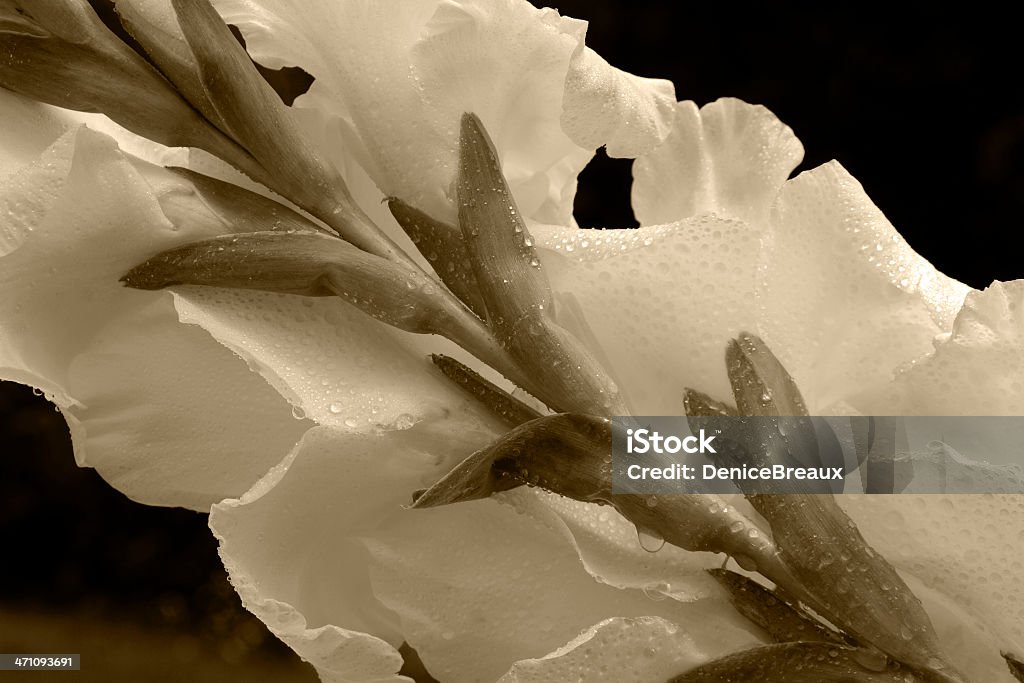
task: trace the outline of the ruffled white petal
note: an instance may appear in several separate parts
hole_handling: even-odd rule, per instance
[[[932,337],[949,329],[955,311],[969,288],[943,275],[908,245],[849,173],[834,161],[787,181],[776,198],[760,261],[760,276],[755,295],[758,302],[758,330],[793,376],[812,410],[824,410],[842,400],[867,414],[883,415],[898,414],[893,403],[860,401],[859,393],[882,392],[890,385],[897,368],[932,351]]]
[[[70,119],[63,110],[26,99],[10,91],[0,88],[0,115],[5,123],[0,135],[0,180],[8,183],[14,180],[8,177],[19,168],[36,160],[43,151],[65,132],[70,123]],[[5,240],[11,238],[4,233],[11,228],[0,226],[0,255],[14,246],[5,248]]]
[[[841,402],[869,408],[865,397],[890,384],[896,368],[930,352],[933,337],[947,329],[968,288],[940,273],[910,249],[859,186],[836,162],[785,181],[802,152],[798,140],[766,110],[734,100],[721,100],[698,110],[681,102],[674,131],[662,145],[636,162],[635,204],[642,218],[673,222],[627,231],[571,231],[540,227],[535,229],[555,290],[577,299],[596,343],[637,414],[679,414],[685,386],[725,399],[730,395],[724,364],[725,343],[743,330],[762,335],[794,376],[812,410],[825,411]]]
[[[0,376],[42,388],[61,408],[71,427],[79,463],[92,466],[129,496],[145,502],[207,509],[213,501],[243,492],[290,448],[304,427],[292,417],[287,403],[232,355],[197,328],[180,325],[170,294],[126,290],[117,280],[130,268],[159,250],[206,236],[207,225],[176,226],[165,218],[152,187],[107,137],[84,128],[67,133],[35,163],[22,169],[13,183],[3,188],[2,204],[21,208],[4,216],[5,233],[15,235],[17,248],[0,258],[0,281],[5,294],[0,301]]]
[[[942,415],[1024,415],[1024,280],[996,282],[983,291],[970,291],[949,332],[936,340],[933,354],[901,369],[888,396],[901,414]],[[882,402],[886,397],[874,397],[875,401]]]
[[[699,109],[693,102],[680,102],[675,105],[672,131],[661,145],[636,160],[633,169],[632,201],[635,214],[642,225],[669,223],[703,213],[713,213],[754,223],[763,222],[776,195],[786,179],[803,157],[803,147],[792,131],[763,106],[749,104],[733,98],[722,98]]]
[[[403,630],[430,670],[438,679],[456,681],[495,680],[518,659],[541,656],[570,640],[593,623],[615,616],[659,616],[687,629],[704,659],[758,642],[751,627],[720,598],[686,602],[652,598],[640,590],[622,590],[596,582],[581,565],[575,548],[566,542],[562,524],[555,515],[523,514],[515,497],[502,502],[490,500],[431,510],[404,520],[400,527],[380,531],[367,541],[372,556],[371,573],[375,594],[401,618]]]
[[[566,79],[561,123],[564,131],[580,147],[592,149],[605,145],[609,156],[634,158],[646,153],[664,141],[670,131],[675,110],[675,90],[671,81],[638,77],[612,67],[597,53],[583,45],[582,37],[573,57]]]

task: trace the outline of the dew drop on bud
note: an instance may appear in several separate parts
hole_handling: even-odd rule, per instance
[[[862,667],[870,671],[879,672],[885,671],[887,667],[887,659],[885,655],[879,651],[871,649],[861,648],[857,648],[852,654],[855,661]]]
[[[333,414],[338,414],[342,411],[343,407],[340,403],[331,403],[329,406],[329,411]]]
[[[306,414],[304,410],[299,406],[293,406],[291,411],[294,418],[298,420],[302,420],[306,418]]]

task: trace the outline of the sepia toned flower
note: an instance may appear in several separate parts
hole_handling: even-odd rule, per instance
[[[980,292],[941,274],[914,251],[837,161],[791,177],[804,149],[768,109],[727,98],[700,107],[678,101],[668,81],[642,79],[613,68],[584,44],[586,24],[519,0],[292,2],[288,0],[117,1],[119,16],[146,59],[109,36],[94,16],[86,43],[72,41],[99,74],[110,54],[153,82],[79,98],[74,71],[59,95],[29,86],[51,77],[54,60],[0,62],[0,377],[42,389],[67,418],[79,462],[140,503],[207,511],[222,559],[244,605],[328,681],[407,681],[398,672],[413,651],[438,681],[679,680],[704,664],[707,675],[837,675],[873,680],[1014,680],[1001,653],[1024,654],[1019,558],[1024,499],[1010,495],[843,495],[820,509],[850,523],[834,535],[806,530],[817,518],[778,517],[741,498],[710,497],[678,517],[657,499],[631,514],[595,487],[570,493],[538,472],[492,480],[498,460],[522,457],[572,464],[573,447],[596,455],[606,417],[684,414],[687,391],[744,408],[727,350],[756,339],[745,358],[757,383],[767,353],[807,415],[1018,415],[1024,407],[1024,285],[998,282]],[[571,215],[577,174],[603,145],[612,155],[634,159],[632,201],[640,228],[581,230]],[[828,621],[830,645],[797,645],[751,616],[712,572],[727,559]],[[0,3],[0,37],[16,56],[58,36],[35,2]],[[315,78],[309,91],[287,108],[260,78],[223,22],[238,27],[249,55],[265,67],[300,66]],[[425,505],[440,483],[464,476],[467,492]],[[173,139],[164,132],[174,116],[201,132]],[[686,534],[738,523],[741,537]],[[134,110],[156,91],[165,109]]]

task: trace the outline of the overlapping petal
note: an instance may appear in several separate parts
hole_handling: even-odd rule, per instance
[[[586,24],[518,0],[487,2],[476,0],[408,0],[384,4],[356,0],[339,3],[320,2],[217,0],[216,5],[225,20],[241,28],[253,58],[268,66],[299,65],[316,77],[311,89],[294,106],[324,111],[332,145],[356,157],[385,194],[396,195],[441,220],[454,217],[452,185],[460,115],[474,111],[484,122],[499,151],[517,203],[526,216],[542,222],[569,225],[576,177],[598,145],[610,143],[615,154],[634,156],[658,143],[666,132],[673,87],[668,82],[637,78],[616,70],[582,46]]]
[[[501,501],[494,499],[430,510],[406,510],[412,491],[433,482],[469,452],[494,437],[486,422],[468,405],[440,422],[423,421],[410,429],[366,437],[321,427],[310,433],[289,460],[240,500],[216,505],[210,523],[221,541],[224,561],[247,606],[326,676],[337,675],[346,680],[374,680],[394,671],[395,661],[382,655],[371,636],[358,636],[376,658],[346,658],[348,669],[341,670],[342,652],[322,653],[314,640],[319,629],[330,625],[367,633],[397,648],[404,638],[417,650],[432,674],[443,680],[496,680],[518,659],[544,657],[596,623],[615,617],[657,616],[679,629],[698,622],[702,628],[675,637],[687,641],[691,657],[702,660],[758,641],[754,628],[726,609],[722,597],[683,602],[638,590],[622,590],[597,582],[585,570],[567,536],[567,526],[530,490],[515,491]],[[609,662],[609,676],[632,671],[629,661]],[[351,633],[338,646],[355,647]]]
[[[912,251],[852,177],[835,162],[786,180],[803,151],[791,132],[764,108],[724,99],[698,110],[692,104],[679,103],[673,132],[660,147],[635,161],[634,208],[643,223],[664,222],[634,231],[578,231],[538,228],[555,289],[574,295],[637,414],[678,414],[683,388],[689,386],[722,398],[729,395],[722,357],[725,342],[742,331],[755,331],[773,347],[794,376],[814,411],[857,403],[858,394],[889,384],[897,367],[928,354],[932,340],[951,320],[968,288],[943,275]]]
[[[17,247],[0,259],[0,277],[3,283],[0,371],[5,377],[41,388],[59,405],[70,423],[79,464],[88,464],[130,496],[148,503],[186,505],[203,509],[225,496],[243,492],[282,456],[304,430],[280,396],[198,328],[180,325],[170,294],[126,291],[117,279],[138,260],[171,245],[200,237],[206,225],[178,227],[165,218],[151,186],[106,136],[81,128],[67,132],[35,162],[19,170],[14,182],[5,187],[3,203],[19,210],[9,213],[5,225]]]
[[[970,291],[950,330],[935,341],[933,353],[918,362],[901,368],[889,398],[902,414],[943,415],[1024,415],[1024,279],[1010,282],[995,282],[984,291]],[[875,396],[873,400],[880,403],[885,397]]]

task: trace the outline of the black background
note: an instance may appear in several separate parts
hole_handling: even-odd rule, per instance
[[[1024,275],[1017,239],[1024,213],[1024,103],[1019,77],[1022,61],[1012,18],[978,5],[955,5],[957,12],[915,2],[880,11],[856,10],[836,3],[786,4],[588,2],[569,0],[556,4],[564,13],[591,21],[587,42],[616,66],[641,75],[672,78],[679,98],[705,103],[726,95],[766,105],[795,130],[807,150],[801,171],[836,157],[853,173],[914,248],[947,273],[976,287]],[[203,516],[184,511],[138,507],[104,484],[93,471],[75,468],[64,422],[44,400],[18,384],[0,383],[0,652],[77,650],[87,654],[81,676],[104,680],[178,680],[187,669],[194,680],[226,680],[232,671],[245,680],[311,679],[309,670],[296,663],[240,606],[226,582]],[[601,156],[581,177],[576,216],[583,227],[629,225],[629,163]]]

